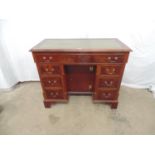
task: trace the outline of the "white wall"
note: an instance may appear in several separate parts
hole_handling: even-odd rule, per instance
[[[6,19],[4,26],[3,33],[1,37],[1,48],[3,48],[0,53],[8,57],[9,55],[8,62],[9,66],[8,72],[4,75],[4,69],[2,69],[4,64],[0,66],[1,70],[0,75],[0,88],[9,87],[18,81],[39,80],[35,65],[30,52],[28,52],[30,48],[44,38],[74,38],[113,37],[117,37],[131,47],[133,50],[126,68],[123,80],[123,84],[134,87],[148,88],[151,87],[155,90],[155,71],[154,73],[155,63],[155,12],[153,0],[142,0],[144,1],[136,0],[39,0],[24,0],[26,1],[16,0],[12,1],[6,0],[0,6],[0,18]],[[10,76],[7,74],[12,71]]]
[[[5,36],[7,29],[7,24],[6,20],[0,20],[0,37],[1,35],[0,40],[0,88],[4,88],[4,89],[12,87],[12,86],[18,82],[18,78],[16,76],[16,70],[14,65],[13,64],[13,59],[11,57],[10,49],[7,48],[6,43]]]

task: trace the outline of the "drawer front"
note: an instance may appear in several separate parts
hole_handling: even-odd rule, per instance
[[[60,77],[44,77],[42,80],[42,82],[45,88],[46,87],[62,87],[62,81]]]
[[[103,91],[101,90],[98,91],[97,99],[100,100],[116,100],[118,96],[118,92],[115,90],[108,90],[110,91],[106,90]]]
[[[55,75],[56,74],[60,75],[61,73],[61,66],[57,65],[55,65],[47,63],[42,63],[44,64],[39,64],[39,69],[42,74]]]
[[[97,55],[93,57],[93,62],[100,63],[123,63],[125,60],[125,56],[123,55],[109,54],[105,54],[101,55]]]
[[[64,95],[63,90],[59,89],[61,90],[55,90],[49,89],[51,90],[46,90],[45,89],[44,94],[47,99],[64,99],[65,98]]]
[[[35,54],[35,58],[37,61],[38,62],[43,62],[47,63],[52,62],[56,60],[56,57],[53,57],[52,54],[47,54],[43,53],[45,54]]]
[[[116,78],[111,77],[107,78],[99,78],[98,87],[101,88],[118,88],[119,86],[119,78]]]
[[[103,75],[120,75],[123,68],[123,66],[119,65],[102,65],[100,68],[100,74]]]
[[[36,61],[39,62],[49,63],[50,62],[57,63],[59,62],[67,64],[70,63],[80,63],[78,62],[83,63],[92,62],[92,56],[90,55],[85,55],[81,54],[83,55],[77,54],[66,54],[68,55],[62,54],[37,54],[36,56],[35,54]]]
[[[123,63],[125,60],[125,55],[121,54],[108,54],[110,53],[106,54],[107,53],[101,54],[65,54],[67,55],[63,54],[47,54],[43,53],[45,54],[35,54],[35,58],[37,62],[51,63],[51,62],[55,63],[60,62],[67,64],[68,63]]]

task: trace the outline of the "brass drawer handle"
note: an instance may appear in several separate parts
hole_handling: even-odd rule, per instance
[[[113,57],[109,56],[106,58],[111,61],[109,62],[117,62],[118,59],[119,61],[119,57],[117,56]]]
[[[118,60],[118,57],[116,56],[115,55],[114,60]]]
[[[50,79],[48,82],[49,83],[51,83]]]
[[[57,81],[55,80],[51,80],[53,81],[49,80],[48,83],[57,83]]]
[[[56,70],[53,68],[50,69],[52,73],[53,72]],[[45,68],[45,71],[48,72],[49,70],[49,68]]]
[[[110,93],[102,93],[102,96],[106,98],[109,98],[113,95]]]
[[[111,60],[112,59],[111,56],[108,56],[108,60]]]
[[[52,92],[49,94],[53,97],[56,97],[60,94],[58,92],[54,92],[56,93]]]
[[[48,72],[50,70],[47,68],[45,68],[45,71]]]
[[[43,56],[43,60],[46,60],[46,56]]]
[[[89,90],[92,90],[92,86],[91,83],[88,87]]]
[[[51,60],[54,58],[51,56],[48,58]]]
[[[43,56],[42,59],[48,61],[52,60],[54,58],[51,56],[49,57]]]
[[[53,83],[57,83],[56,79],[55,81],[54,79]]]
[[[114,74],[116,70],[115,68],[109,69],[110,68],[106,68],[106,73],[110,74]]]
[[[114,82],[113,81],[109,81],[108,83],[108,81],[104,81],[105,85],[109,87],[111,87],[112,86]]]

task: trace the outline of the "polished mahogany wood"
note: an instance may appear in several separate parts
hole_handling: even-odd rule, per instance
[[[94,87],[95,77],[96,67],[92,65],[67,65],[65,66],[66,80],[68,81],[67,84],[67,88],[68,92],[78,92],[80,93],[81,91],[81,94],[85,92],[92,92],[94,91]]]
[[[123,43],[117,39],[111,38],[113,39],[106,39],[47,39],[41,42],[37,45],[31,49],[33,56],[34,60],[36,63],[40,79],[43,92],[44,99],[44,103],[45,107],[49,107],[56,103],[67,103],[69,94],[87,94],[92,95],[94,103],[107,103],[111,104],[111,108],[117,108],[118,103],[119,91],[122,78],[125,66],[128,59],[129,53],[132,50]]]

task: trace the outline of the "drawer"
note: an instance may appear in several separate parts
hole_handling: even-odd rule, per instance
[[[55,62],[53,63],[61,62],[66,64],[71,63],[123,63],[125,60],[125,55],[123,54],[111,54],[107,53],[101,54],[75,54],[77,53],[73,54],[44,54],[46,53],[42,54],[41,53],[39,54],[35,54],[35,60],[38,62],[46,62],[44,63]]]
[[[48,89],[47,91],[47,88],[44,92],[44,96],[48,99],[64,99],[64,95],[63,90],[59,89],[60,90],[56,90]]]
[[[123,63],[125,60],[125,56],[122,54],[118,55],[114,54],[102,54],[100,55],[95,55],[92,59],[93,62],[98,63]]]
[[[42,82],[45,88],[46,87],[62,87],[62,82],[61,77],[44,77],[42,80]]]
[[[45,74],[52,75],[61,74],[61,66],[59,65],[55,65],[47,63],[41,63],[43,64],[39,64],[39,69],[41,73],[41,74]]]
[[[98,74],[105,75],[120,75],[122,70],[123,70],[123,65],[101,65],[100,68],[100,73]]]
[[[119,78],[115,77],[111,77],[107,78],[103,77],[105,78],[99,78],[98,87],[101,88],[118,88],[119,86]]]
[[[97,99],[100,100],[116,100],[118,96],[118,92],[115,90],[111,90],[107,91],[109,90],[106,90],[102,91],[104,90],[99,90],[98,92]]]
[[[35,58],[37,61],[38,62],[45,62],[49,63],[50,62],[54,62],[52,61],[57,59],[56,58],[55,56],[54,58],[52,54],[35,54]]]
[[[59,62],[67,64],[70,63],[80,63],[78,62],[84,63],[91,62],[91,60],[92,56],[88,55],[78,54],[66,54],[68,55],[62,54],[35,54],[35,58],[38,63],[41,62],[48,63],[50,62],[57,63]]]

